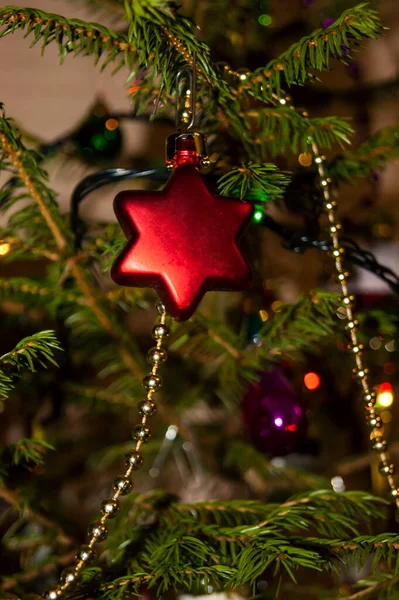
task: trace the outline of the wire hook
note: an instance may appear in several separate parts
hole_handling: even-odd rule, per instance
[[[192,69],[184,67],[178,71],[176,78],[176,105],[175,122],[177,131],[187,132],[193,127],[195,122],[196,96],[196,52],[194,49],[193,54],[193,60]],[[183,112],[181,112],[181,106],[183,103]]]

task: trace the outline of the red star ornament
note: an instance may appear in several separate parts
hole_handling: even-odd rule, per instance
[[[124,191],[115,196],[114,209],[118,220],[128,239],[127,244],[112,267],[111,274],[114,281],[121,285],[135,287],[151,287],[156,290],[168,313],[177,320],[188,320],[207,291],[245,289],[252,281],[251,272],[237,245],[237,241],[250,222],[253,210],[252,205],[237,199],[213,196],[195,167],[191,165],[184,165],[175,169],[162,191]]]

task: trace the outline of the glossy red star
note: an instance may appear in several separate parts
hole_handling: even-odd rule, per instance
[[[136,287],[154,287],[170,315],[179,321],[189,319],[207,290],[244,290],[251,282],[251,273],[237,245],[237,240],[249,223],[253,210],[252,205],[236,199],[214,196],[209,190],[197,170],[192,165],[183,165],[174,171],[163,190],[157,192],[143,191],[124,191],[117,195],[114,204],[115,213],[129,241],[112,268],[111,275],[115,282],[121,285]]]

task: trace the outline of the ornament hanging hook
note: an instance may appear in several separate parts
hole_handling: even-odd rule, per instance
[[[175,122],[177,131],[182,132],[187,132],[193,128],[195,122],[196,92],[196,52],[194,49],[192,68],[184,67],[179,70],[176,76],[176,105]]]

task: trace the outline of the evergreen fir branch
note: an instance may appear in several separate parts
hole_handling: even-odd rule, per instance
[[[45,368],[50,364],[57,366],[54,356],[54,350],[60,350],[61,348],[55,336],[53,331],[43,331],[23,339],[19,342],[13,350],[0,357],[0,396],[7,397],[10,391],[15,387],[15,383],[25,370],[35,372],[37,364]]]
[[[54,193],[50,189],[47,185],[47,175],[41,168],[37,161],[37,158],[34,152],[30,152],[25,149],[21,141],[20,136],[12,121],[5,116],[4,106],[0,103],[0,142],[2,155],[8,158],[17,171],[18,175],[32,198],[37,203],[43,218],[52,234],[60,251],[65,251],[68,244],[69,233],[63,220],[61,219]]]
[[[272,164],[260,164],[249,162],[249,163],[232,169],[226,174],[219,178],[217,186],[221,195],[226,196],[237,196],[242,199],[246,198],[262,204],[281,198],[290,181],[289,173],[280,171],[276,165]]]
[[[72,562],[76,554],[76,550],[67,552],[60,555],[47,557],[43,562],[30,568],[22,570],[22,571],[10,577],[4,577],[0,585],[0,590],[8,591],[24,584],[29,583],[39,578],[52,572],[58,568],[67,566]]]
[[[23,182],[37,206],[53,237],[59,252],[69,255],[73,253],[70,237],[70,233],[61,217],[52,192],[45,183],[46,173],[37,165],[34,153],[28,150],[23,146],[18,133],[11,120],[6,118],[3,111],[3,116],[0,120],[0,142],[6,155],[15,167],[19,177]],[[106,311],[103,300],[98,298],[91,286],[84,267],[79,264],[79,257],[69,256],[66,261],[66,270],[64,274],[70,273],[74,278],[77,285],[81,292],[85,302],[102,327],[113,340],[117,340],[119,355],[127,367],[138,379],[142,379],[143,375],[141,368],[126,342],[126,334],[114,317],[112,313]]]
[[[329,27],[318,30],[294,44],[277,58],[271,61],[266,66],[256,70],[241,84],[239,91],[248,93],[266,101],[271,101],[274,93],[280,96],[281,85],[303,84],[307,81],[317,79],[310,71],[315,70],[321,71],[328,70],[331,58],[337,59],[346,64],[348,57],[348,50],[356,51],[363,40],[378,38],[384,30],[375,10],[369,9],[364,3],[347,10]]]
[[[258,334],[259,342],[258,351],[265,356],[271,356],[283,352],[312,350],[315,344],[324,338],[332,335],[337,326],[335,315],[339,304],[337,295],[324,291],[319,290],[311,292],[307,295],[301,294],[295,304],[282,306],[271,321],[267,321]]]
[[[383,571],[376,573],[359,580],[354,586],[360,590],[347,596],[347,600],[355,600],[372,597],[375,598],[382,598],[386,597],[393,598],[397,597],[394,595],[398,588],[399,584],[399,578],[393,572],[389,571],[389,572]]]
[[[57,261],[59,257],[57,253],[37,245],[30,242],[28,243],[17,237],[7,234],[5,230],[0,229],[0,239],[2,244],[6,243],[10,245],[10,251],[6,256],[2,256],[2,262],[18,260],[34,260],[40,258],[45,258],[51,261]]]
[[[284,106],[257,109],[249,109],[244,115],[250,124],[252,130],[254,129],[255,144],[262,146],[274,156],[285,151],[288,147],[295,153],[309,151],[309,141],[310,137],[316,141],[319,147],[329,149],[335,144],[342,146],[350,143],[350,137],[353,133],[353,129],[345,120],[331,116],[311,119],[306,117],[301,113]]]
[[[16,443],[8,446],[8,450],[11,451],[12,459],[12,463],[16,465],[25,464],[30,469],[38,465],[44,464],[45,460],[45,456],[48,450],[56,450],[53,446],[44,440],[33,438],[25,438],[20,440]]]
[[[11,34],[20,29],[26,32],[25,37],[33,36],[32,46],[41,42],[43,52],[49,44],[55,42],[59,50],[61,63],[69,53],[94,56],[95,64],[99,63],[100,59],[105,58],[101,66],[102,70],[110,63],[119,59],[118,67],[122,67],[126,60],[130,68],[133,57],[137,51],[135,46],[128,41],[127,37],[99,24],[85,22],[79,19],[69,19],[57,14],[48,13],[38,9],[7,6],[0,9],[0,38]]]
[[[5,485],[0,485],[0,498],[20,513],[24,520],[32,520],[51,532],[55,533],[54,541],[64,545],[69,545],[74,543],[70,537],[66,535],[60,525],[50,519],[39,511],[32,508],[26,501],[18,491],[10,490]]]
[[[173,8],[175,4],[174,0],[124,0],[125,13],[128,20],[132,20],[135,17],[141,19],[149,20],[159,25],[164,23],[166,16],[170,19],[174,19],[174,13]]]
[[[399,123],[393,126],[387,127],[377,132],[359,147],[353,150],[346,152],[329,165],[328,172],[334,181],[351,181],[357,177],[370,177],[374,170],[382,170],[389,161],[396,160],[399,156]]]
[[[69,304],[74,306],[85,303],[73,290],[64,290],[60,287],[47,284],[26,278],[8,278],[4,279],[0,278],[0,301],[9,300],[19,302],[27,305],[31,307],[37,307],[48,312],[52,317],[55,313],[55,310],[61,305]]]
[[[275,487],[289,487],[289,489],[320,489],[325,488],[328,484],[327,480],[310,472],[291,467],[287,465],[281,466],[276,466],[266,457],[255,449],[251,444],[243,441],[237,441],[230,444],[228,449],[224,458],[224,462],[227,467],[237,469],[245,479],[247,473],[255,472],[265,483],[265,487],[272,485]]]

